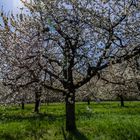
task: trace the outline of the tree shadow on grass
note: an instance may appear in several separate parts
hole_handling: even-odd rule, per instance
[[[7,130],[1,133],[1,130],[0,133],[0,140],[2,139],[7,140],[22,140],[27,139],[24,137],[36,139],[37,136],[37,140],[41,139],[43,138],[46,133],[47,135],[47,128],[48,130],[47,124],[49,127],[49,124],[53,124],[53,125],[57,122],[62,121],[64,117],[64,115],[50,114],[41,113],[37,114],[33,113],[26,116],[18,114],[5,114],[2,120],[3,123],[8,123],[6,124],[13,122],[18,123],[12,128],[15,129],[13,132],[9,131],[11,130],[7,128]],[[21,126],[23,125],[24,131],[20,130],[17,129],[18,126],[22,125]],[[28,123],[24,125],[24,121],[27,121]]]
[[[10,122],[15,121],[20,122],[26,120],[30,121],[31,122],[36,120],[41,121],[46,121],[44,120],[51,122],[53,122],[54,124],[54,122],[59,120],[63,120],[65,116],[63,115],[48,114],[44,113],[41,113],[37,114],[33,113],[31,114],[30,114],[26,116],[25,116],[21,114],[6,114],[4,115],[2,120],[5,122]],[[2,115],[3,114],[0,114],[0,118]]]
[[[78,130],[73,131],[75,132],[69,132],[68,136],[66,140],[88,140],[86,136],[81,132]]]
[[[19,132],[17,136],[16,132],[15,134],[6,132],[1,134],[0,135],[0,140],[25,140],[24,135],[23,135],[20,133]]]
[[[63,127],[62,126],[62,131],[64,139],[65,140],[88,140],[88,138],[81,132],[77,129],[76,130],[71,132],[67,132],[67,137],[66,134]]]
[[[9,134],[2,134],[4,135],[0,136],[0,139],[9,140],[15,140],[15,138]]]

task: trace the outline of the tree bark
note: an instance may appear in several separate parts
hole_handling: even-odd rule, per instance
[[[90,100],[88,100],[88,105],[90,105]]]
[[[73,92],[75,91],[71,92],[68,94],[67,94],[65,99],[66,105],[66,131],[71,131],[71,132],[76,130],[75,114],[75,92]]]
[[[87,102],[89,106],[90,104],[90,98],[87,98]]]
[[[140,93],[140,83],[138,81],[137,83],[136,81],[137,85],[137,86]]]
[[[24,101],[22,101],[21,105],[22,103],[22,108],[24,111]]]
[[[40,96],[36,93],[35,98],[35,107],[34,112],[39,113],[40,100]]]
[[[124,100],[122,95],[120,96],[118,97],[120,97],[121,107],[124,107]]]

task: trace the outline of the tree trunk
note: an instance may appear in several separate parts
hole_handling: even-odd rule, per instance
[[[24,111],[24,101],[22,101],[21,105],[22,103],[22,108]]]
[[[90,105],[90,98],[87,99],[88,105]]]
[[[75,130],[76,130],[75,114],[75,92],[69,92],[71,93],[67,94],[65,99],[66,103],[66,131],[71,131],[71,132]]]
[[[35,98],[35,107],[34,112],[39,113],[40,100],[40,96],[36,93]]]
[[[137,83],[137,86],[140,93],[140,83],[139,82],[135,82]],[[139,95],[140,95],[140,94],[139,93]]]
[[[120,97],[119,95],[121,103],[121,107],[124,107],[124,100],[122,94]]]

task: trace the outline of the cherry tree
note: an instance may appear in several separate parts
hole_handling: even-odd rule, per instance
[[[140,53],[140,44],[139,37],[140,39],[139,26],[140,14],[139,12],[140,4],[135,2],[134,0],[118,1],[107,1],[97,0],[93,1],[85,0],[81,1],[69,0],[57,0],[51,1],[39,0],[35,0],[29,3],[22,1],[26,7],[30,10],[31,14],[28,16],[21,14],[19,18],[21,19],[15,27],[20,27],[17,33],[15,29],[11,34],[13,36],[15,32],[21,38],[18,47],[20,46],[22,50],[18,55],[22,56],[22,60],[27,60],[27,61],[18,62],[17,75],[22,75],[22,82],[25,84],[18,83],[18,87],[24,85],[26,86],[35,83],[39,90],[44,87],[50,90],[63,93],[65,98],[66,112],[66,131],[72,131],[76,129],[75,114],[75,95],[77,90],[86,84],[102,70],[112,65],[126,61]],[[15,41],[13,38],[13,44],[11,41],[10,33],[13,29],[8,24],[8,22],[5,22],[5,28],[1,29],[2,34],[0,38],[2,38],[5,30],[6,41],[2,41],[2,46],[9,49],[11,47],[10,51],[11,51],[13,58],[8,55],[9,62],[5,67],[13,66],[13,59],[16,60],[13,52],[19,50],[13,45]],[[32,51],[24,58],[24,53],[30,46]],[[27,70],[23,75],[21,67]],[[31,34],[28,36],[29,31]]]

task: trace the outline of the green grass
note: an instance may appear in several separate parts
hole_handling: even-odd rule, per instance
[[[47,105],[42,105],[40,111],[42,112],[39,114],[33,113],[33,105],[26,105],[25,110],[21,110],[19,106],[6,106],[8,107],[0,106],[0,140],[64,140],[64,136],[68,140],[140,140],[140,102],[129,102],[125,103],[126,107],[122,108],[118,104],[118,102],[103,102],[99,103],[91,103],[90,107],[91,111],[86,110],[88,104],[84,103],[76,103],[76,115],[77,131],[74,133],[68,133],[61,128],[65,128],[65,109],[64,104],[56,103],[51,104]]]

